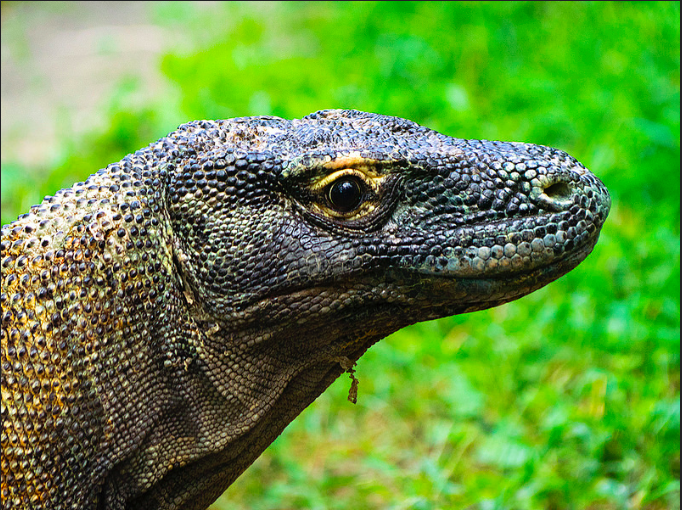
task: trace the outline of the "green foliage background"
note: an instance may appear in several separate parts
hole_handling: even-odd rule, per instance
[[[582,509],[679,508],[680,358],[679,248],[680,188],[680,3],[389,3],[213,4],[199,8],[190,2],[149,3],[148,14],[157,26],[182,34],[183,46],[170,47],[158,63],[169,85],[161,94],[148,94],[136,76],[122,75],[113,96],[100,108],[108,129],[71,139],[65,128],[62,147],[49,168],[30,168],[2,156],[2,219],[6,224],[33,203],[162,136],[187,120],[265,114],[294,118],[322,108],[352,108],[405,117],[452,136],[534,142],[559,147],[577,157],[606,183],[612,194],[613,208],[594,253],[573,273],[521,300],[493,310],[421,324],[404,330],[375,345],[358,364],[359,402],[354,407],[345,400],[351,382],[344,376],[295,421],[275,443],[215,504],[214,509],[363,509]],[[130,98],[143,94],[143,107]],[[36,182],[26,182],[26,175],[40,175]]]

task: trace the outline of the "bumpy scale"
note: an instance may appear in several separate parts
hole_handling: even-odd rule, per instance
[[[538,145],[455,139],[402,119],[354,111],[329,110],[291,121],[270,116],[193,122],[39,204],[2,230],[2,509],[205,509],[250,465],[284,428],[377,340],[411,323],[492,307],[526,295],[570,271],[592,251],[610,207],[609,194],[601,182],[566,152]]]

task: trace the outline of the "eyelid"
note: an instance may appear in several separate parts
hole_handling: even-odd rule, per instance
[[[334,172],[321,179],[310,186],[310,190],[313,192],[318,192],[326,189],[330,185],[340,178],[348,176],[352,176],[358,179],[362,183],[369,187],[372,191],[377,192],[384,177],[378,177],[371,176],[360,170],[352,168],[346,168]]]

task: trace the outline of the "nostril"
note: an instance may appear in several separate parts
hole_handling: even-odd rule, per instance
[[[562,182],[558,182],[551,185],[544,189],[543,194],[552,199],[565,200],[570,198],[572,194],[570,187],[566,183]]]
[[[571,207],[574,203],[576,191],[571,183],[562,180],[551,183],[545,182],[533,188],[531,195],[531,200],[536,201],[539,206],[548,210],[557,212],[565,210]]]

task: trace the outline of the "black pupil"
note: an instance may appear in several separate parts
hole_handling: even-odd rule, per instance
[[[356,208],[361,203],[361,191],[358,182],[354,179],[341,179],[334,183],[329,190],[329,199],[334,208],[341,212],[349,212]]]

